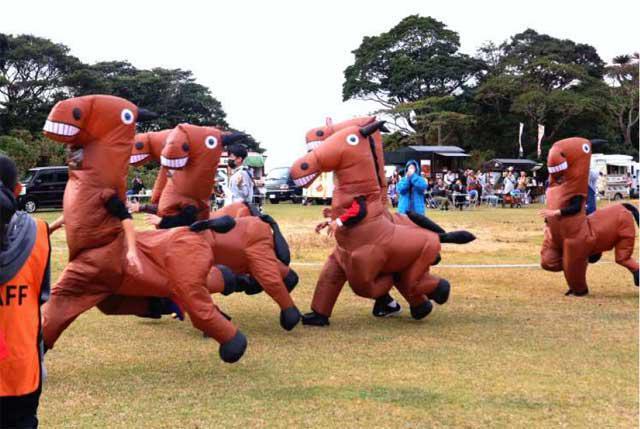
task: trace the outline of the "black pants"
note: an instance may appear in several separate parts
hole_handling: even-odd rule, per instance
[[[34,429],[38,427],[37,410],[39,404],[39,400],[41,392],[41,388],[39,388],[31,394],[20,396],[4,397],[0,397],[0,428],[5,429]]]

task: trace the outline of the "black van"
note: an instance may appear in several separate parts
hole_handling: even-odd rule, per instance
[[[296,186],[290,175],[290,167],[279,167],[271,170],[266,177],[265,181],[266,193],[267,199],[273,204],[277,204],[281,201],[286,200],[290,200],[295,203],[301,202],[302,198],[302,187]]]
[[[54,167],[43,167],[30,169],[26,174],[21,181],[23,188],[18,200],[20,208],[30,213],[32,213],[41,208],[62,208],[63,197],[68,178],[68,166],[56,166]]]

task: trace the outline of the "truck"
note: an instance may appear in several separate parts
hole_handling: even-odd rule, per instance
[[[314,203],[321,204],[331,204],[334,187],[334,177],[332,172],[326,172],[320,174],[309,187],[303,190],[303,204],[310,204]]]
[[[598,192],[600,196],[609,200],[619,200],[625,198],[629,198],[634,192],[630,191],[633,187],[629,186],[629,182],[633,180],[633,174],[636,173],[636,187],[637,181],[638,163],[634,161],[632,156],[616,154],[615,155],[593,154],[591,160],[591,168],[599,172],[601,177],[598,183]],[[637,189],[635,193],[637,196]]]

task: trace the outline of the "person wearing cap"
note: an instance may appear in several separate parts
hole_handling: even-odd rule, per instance
[[[228,165],[232,170],[232,174],[229,181],[229,186],[232,196],[232,203],[243,202],[251,204],[253,199],[253,180],[249,171],[243,164],[248,154],[246,147],[241,144],[234,144],[229,149]]]
[[[0,155],[0,428],[38,428],[37,414],[44,370],[43,363],[44,346],[42,340],[40,307],[48,299],[50,290],[50,254],[51,248],[49,238],[50,228],[44,221],[34,219],[24,212],[18,210],[16,198],[21,189],[15,164],[10,158]],[[57,221],[53,229],[59,227],[61,223]]]

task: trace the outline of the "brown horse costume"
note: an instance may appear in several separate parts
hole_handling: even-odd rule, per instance
[[[134,167],[140,167],[152,161],[159,162],[162,150],[168,134],[173,130],[169,129],[155,132],[149,132],[135,135],[134,142],[130,158],[130,165]],[[157,205],[167,180],[166,168],[161,167],[156,178],[154,185],[150,202]]]
[[[369,298],[377,298],[386,294],[395,283],[404,295],[410,298],[409,302],[420,302],[420,306],[412,307],[412,317],[419,319],[425,317],[432,309],[427,297],[431,297],[437,302],[446,303],[450,287],[447,281],[429,274],[429,268],[438,258],[441,242],[466,242],[475,238],[465,231],[437,234],[425,229],[394,223],[381,200],[381,190],[379,174],[379,160],[375,144],[368,139],[383,126],[383,122],[374,122],[362,127],[350,126],[336,132],[314,148],[305,156],[295,162],[291,170],[292,177],[297,185],[308,186],[321,172],[334,171],[337,183],[333,196],[331,217],[335,219],[351,209],[357,204],[357,214],[349,225],[339,228],[336,233],[337,246],[321,275],[326,277],[327,292],[317,288],[312,307],[314,313],[310,316],[320,320],[320,324],[326,324],[342,284],[347,280],[356,294]]]
[[[588,293],[586,274],[589,256],[615,248],[615,261],[630,270],[634,277],[634,283],[638,287],[638,262],[633,258],[638,212],[636,207],[628,203],[610,206],[598,210],[587,217],[584,209],[588,188],[588,178],[593,146],[603,142],[596,140],[592,141],[582,138],[568,138],[555,143],[549,152],[547,164],[551,179],[546,194],[546,203],[547,209],[556,211],[553,216],[547,216],[544,238],[541,253],[541,267],[549,271],[563,271],[569,287],[568,295],[582,296]]]
[[[300,320],[300,314],[289,293],[298,282],[297,274],[288,267],[290,260],[288,245],[282,236],[276,223],[269,216],[263,215],[258,217],[250,216],[250,208],[244,204],[235,204],[228,212],[239,216],[249,212],[249,216],[241,216],[236,219],[235,227],[229,233],[217,235],[212,249],[220,268],[229,278],[235,274],[249,274],[258,284],[248,278],[234,279],[235,291],[259,292],[263,289],[274,299],[281,309],[280,321],[282,328],[292,330]],[[188,225],[195,221],[212,218],[214,222],[220,215],[209,213],[208,204],[223,143],[228,144],[228,140],[241,138],[239,134],[224,134],[212,127],[201,127],[184,124],[178,126],[169,134],[161,155],[162,165],[170,171],[170,177],[161,195],[158,214],[163,217],[160,227]],[[202,222],[193,226],[197,228],[208,223]],[[194,217],[185,215],[189,209]]]
[[[51,349],[61,333],[81,313],[114,296],[141,297],[139,313],[144,314],[148,300],[146,296],[167,297],[180,304],[190,316],[193,325],[220,343],[220,357],[227,362],[236,362],[246,350],[246,338],[233,324],[224,317],[213,303],[207,289],[207,282],[215,278],[221,290],[224,282],[222,273],[212,267],[214,260],[211,250],[215,236],[209,231],[195,233],[186,228],[138,233],[136,237],[136,247],[142,271],[127,263],[125,237],[122,220],[129,216],[124,206],[126,176],[135,130],[135,122],[147,113],[124,99],[110,96],[94,95],[65,100],[56,104],[50,113],[44,128],[47,136],[70,147],[76,153],[75,160],[81,159],[70,172],[70,177],[65,192],[63,206],[70,261],[52,291],[50,300],[43,308],[43,326],[44,344]],[[226,217],[227,226],[214,226],[221,231],[230,229],[234,222]]]

